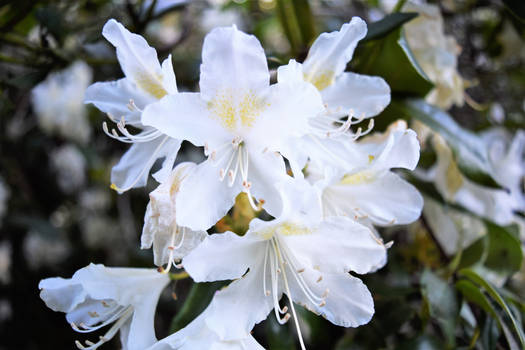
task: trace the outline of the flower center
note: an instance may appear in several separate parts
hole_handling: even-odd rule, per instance
[[[241,94],[235,93],[230,89],[224,89],[215,96],[208,104],[208,108],[214,118],[218,119],[225,128],[231,131],[240,130],[240,129],[253,126],[256,119],[268,105],[264,100],[259,97],[251,90]]]
[[[235,137],[232,141],[227,143],[215,150],[210,152],[208,146],[205,144],[205,154],[213,161],[222,164],[219,170],[219,179],[222,183],[227,176],[228,180],[227,186],[231,187],[233,186],[239,173],[241,178],[243,190],[246,193],[249,200],[250,204],[254,210],[259,210],[253,199],[250,191],[252,184],[248,179],[249,163],[249,154],[241,137]],[[216,155],[220,152],[220,156]]]

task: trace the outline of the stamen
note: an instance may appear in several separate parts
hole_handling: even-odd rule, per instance
[[[167,249],[170,251],[166,268],[159,267],[159,272],[163,273],[167,273],[171,270],[171,266],[178,268],[182,268],[182,265],[175,263],[174,256],[174,252],[180,248],[183,245],[185,236],[185,228],[183,227],[181,228],[175,225],[172,229],[171,242]],[[181,233],[181,238],[175,247],[175,238],[177,233]]]
[[[86,346],[79,341],[75,341],[76,346],[80,349],[91,350],[97,349],[101,345],[112,339],[119,330],[124,324],[131,316],[133,312],[133,306],[128,306],[124,311],[118,314],[120,318],[118,320],[104,335],[99,337],[99,340],[96,344],[88,340],[85,341]],[[89,330],[90,332],[101,327],[95,327],[93,329]],[[74,328],[75,330],[80,331],[78,328]],[[103,323],[108,324],[107,321]]]

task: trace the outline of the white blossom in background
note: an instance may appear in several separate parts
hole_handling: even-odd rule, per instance
[[[285,146],[280,152],[289,160],[294,176],[302,176],[301,171],[308,161],[317,162],[319,167],[324,168],[328,166],[337,168],[344,163],[350,164],[351,158],[345,154],[343,142],[351,142],[370,131],[373,126],[373,119],[369,123],[368,129],[364,131],[358,129],[355,133],[349,132],[351,126],[380,113],[390,102],[390,89],[388,85],[382,78],[358,74],[345,71],[346,66],[352,58],[355,48],[360,40],[364,38],[367,32],[367,25],[360,17],[353,17],[349,23],[344,23],[340,30],[328,33],[323,33],[315,40],[303,65],[292,59],[287,66],[278,67],[278,82],[306,81],[314,85],[320,93],[326,108],[324,112],[309,120],[310,129],[307,135],[290,141]],[[340,119],[348,116],[346,120]]]
[[[454,37],[445,34],[444,24],[439,6],[422,2],[408,1],[403,8],[405,12],[418,12],[418,17],[406,23],[403,27],[406,39],[419,65],[435,86],[429,93],[426,98],[428,102],[446,110],[453,105],[462,106],[464,101],[464,82],[457,70],[457,58],[461,50]]]
[[[194,231],[188,228],[177,225],[176,216],[176,208],[177,196],[182,182],[187,175],[195,168],[196,164],[187,162],[178,164],[169,177],[152,192],[149,194],[150,200],[147,206],[144,221],[145,221],[141,238],[141,249],[147,249],[153,247],[155,265],[161,266],[167,263],[166,272],[204,239],[208,234],[204,231]]]
[[[12,250],[11,245],[8,241],[0,243],[0,282],[3,284],[9,284],[11,280],[11,258]]]
[[[66,313],[66,319],[77,332],[86,333],[95,331],[103,327],[111,325],[105,334],[95,343],[87,341],[84,345],[77,341],[77,347],[81,349],[94,349],[113,338],[119,330],[123,350],[143,350],[156,342],[154,327],[154,315],[160,294],[170,281],[168,275],[159,273],[154,269],[126,268],[113,268],[91,264],[77,271],[70,280],[57,277],[42,280],[39,285],[41,297],[48,307],[55,311]]]
[[[31,95],[34,112],[37,116],[40,127],[47,133],[56,133],[71,141],[81,143],[85,143],[89,140],[91,130],[87,118],[87,110],[84,104],[84,96],[86,89],[91,82],[92,76],[91,68],[85,63],[81,61],[77,61],[63,71],[52,73],[41,83],[36,86],[32,91]]]
[[[483,221],[473,216],[452,208],[444,206],[429,197],[425,197],[425,205],[423,209],[423,213],[427,223],[444,252],[449,256],[453,256],[456,252],[469,246],[477,240],[487,234],[487,229]]]
[[[375,271],[386,263],[386,249],[368,228],[347,217],[322,217],[321,205],[313,188],[303,180],[289,180],[279,185],[283,203],[282,213],[273,221],[252,220],[248,232],[242,237],[232,232],[211,235],[182,260],[185,269],[196,282],[237,279],[227,287],[217,292],[210,305],[210,314],[206,320],[208,327],[218,334],[222,340],[240,339],[258,323],[265,319],[273,308],[278,322],[285,323],[293,314],[302,348],[304,346],[293,303],[297,303],[337,325],[347,327],[355,327],[367,323],[374,313],[373,300],[368,290],[361,280],[350,275],[349,270],[361,274]],[[279,302],[284,292],[287,296],[291,309],[291,315],[287,307],[281,308]]]
[[[95,83],[86,90],[85,103],[92,103],[109,117],[116,124],[118,131],[114,129],[110,131],[106,123],[103,124],[104,130],[109,136],[123,142],[132,144],[117,165],[113,167],[111,176],[112,188],[121,193],[135,187],[140,187],[146,184],[151,169],[157,159],[165,157],[161,170],[152,175],[161,182],[171,171],[180,146],[180,141],[173,139],[152,127],[144,126],[141,119],[142,110],[149,104],[157,101],[166,95],[177,93],[177,87],[170,55],[160,65],[155,49],[149,46],[145,39],[138,35],[130,32],[115,20],[111,19],[105,24],[102,34],[108,41],[116,47],[117,55],[120,65],[126,77],[116,81]],[[136,134],[131,134],[125,126],[129,125],[142,131]]]
[[[480,135],[484,141],[488,149],[489,160],[492,165],[494,180],[510,192],[510,200],[513,204],[515,210],[525,213],[525,198],[523,185],[523,181],[525,174],[525,131],[521,130],[517,130],[513,136],[509,132],[502,128],[492,128],[482,132]]]
[[[143,122],[156,128],[176,139],[188,140],[197,146],[204,146],[208,159],[197,165],[190,175],[182,182],[176,205],[177,222],[181,225],[196,230],[208,229],[227,213],[239,193],[246,192],[253,206],[252,193],[270,214],[279,212],[280,200],[275,184],[287,176],[283,157],[278,153],[290,138],[300,137],[308,131],[308,120],[324,110],[319,93],[311,84],[297,80],[270,85],[268,66],[263,49],[255,36],[245,34],[233,26],[216,28],[205,37],[203,48],[200,81],[200,93],[183,93],[167,96],[158,103],[147,106],[143,115]]]
[[[61,190],[65,193],[71,194],[74,193],[86,183],[86,161],[84,155],[79,151],[77,147],[71,144],[65,144],[51,153],[50,158],[51,165],[57,174],[57,182]]]
[[[200,349],[223,350],[262,350],[264,349],[253,337],[249,332],[245,332],[239,339],[224,340],[220,339],[218,334],[211,330],[206,321],[210,317],[211,311],[209,306],[206,310],[184,328],[169,336],[161,340],[147,350],[189,350]]]
[[[4,180],[0,175],[0,228],[2,225],[2,220],[5,214],[7,213],[8,209],[8,202],[10,195],[10,190],[8,186],[5,182]]]
[[[25,260],[30,268],[33,270],[38,270],[44,266],[49,267],[55,266],[61,263],[69,256],[71,249],[69,242],[62,237],[57,238],[53,237],[49,237],[42,233],[31,229],[27,234],[24,240],[22,249],[24,254]]]
[[[453,157],[452,151],[441,136],[433,134],[433,143],[437,156],[437,162],[427,173],[419,172],[419,175],[425,179],[434,182],[438,191],[447,201],[458,204],[466,208],[476,215],[487,218],[500,225],[507,225],[512,223],[515,219],[514,211],[518,209],[521,204],[515,200],[506,190],[500,189],[495,189],[482,186],[466,178],[460,171]]]
[[[13,314],[13,310],[9,299],[0,299],[0,323],[7,321],[11,318]]]

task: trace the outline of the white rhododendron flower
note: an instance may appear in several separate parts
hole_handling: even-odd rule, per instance
[[[121,343],[124,350],[143,350],[156,342],[155,332],[153,326],[155,309],[161,292],[169,282],[168,275],[159,273],[154,269],[126,268],[109,268],[102,265],[90,265],[77,271],[71,279],[55,278],[50,278],[42,280],[39,285],[41,297],[50,309],[66,313],[66,319],[76,331],[83,333],[91,332],[112,324],[109,330],[95,343],[87,341],[85,346],[77,341],[77,346],[81,349],[96,349],[102,344],[108,341],[120,330]]]
[[[57,182],[61,190],[67,193],[74,193],[86,183],[86,160],[84,156],[77,147],[71,144],[65,144],[51,153],[50,158],[51,165],[57,173]]]
[[[430,91],[426,98],[429,103],[436,105],[444,109],[448,109],[454,104],[459,106],[463,105],[464,99],[464,85],[463,80],[459,74],[457,68],[457,58],[460,52],[460,48],[453,36],[445,35],[443,19],[438,6],[431,4],[411,2],[406,3],[402,10],[409,12],[417,12],[419,16],[404,25],[404,32],[409,45],[418,63],[428,77],[435,85],[434,89]]]
[[[482,186],[466,178],[460,171],[453,157],[452,151],[441,136],[433,134],[433,144],[437,154],[437,163],[425,174],[420,174],[428,180],[434,181],[437,189],[446,200],[452,203],[456,203],[466,208],[475,214],[491,220],[500,225],[507,225],[513,222],[515,217],[514,211],[519,209],[518,205],[507,191],[502,189],[495,189]]]
[[[292,140],[282,152],[284,156],[288,158],[295,176],[301,176],[300,171],[305,165],[309,157],[312,161],[319,162],[320,167],[349,162],[348,157],[341,153],[342,145],[334,140],[350,141],[356,139],[370,131],[373,126],[373,120],[370,121],[368,129],[364,132],[360,129],[354,134],[348,133],[351,126],[360,122],[364,119],[377,115],[390,103],[390,88],[383,78],[358,74],[344,71],[353,54],[358,42],[365,37],[367,30],[366,22],[355,16],[350,22],[343,25],[340,30],[328,33],[322,33],[313,44],[304,63],[300,64],[293,60],[287,65],[278,68],[278,82],[285,82],[303,80],[312,83],[320,92],[326,108],[325,113],[309,120],[311,129],[308,135],[300,139]],[[349,117],[345,120],[340,118]]]
[[[173,334],[159,341],[147,350],[190,350],[199,349],[222,350],[263,350],[264,348],[255,340],[247,330],[239,339],[221,340],[218,334],[211,330],[207,324],[207,320],[211,313],[210,306],[206,310],[184,328]]]
[[[84,95],[88,86],[91,82],[92,76],[91,68],[85,63],[81,61],[77,61],[63,71],[50,74],[45,80],[34,88],[31,93],[33,108],[38,118],[38,122],[40,126],[45,132],[52,133],[56,132],[63,137],[76,142],[85,143],[89,140],[90,134],[90,129],[87,117],[86,108],[83,103]]]
[[[160,182],[171,172],[181,141],[173,139],[154,128],[144,125],[141,120],[142,111],[147,105],[157,101],[166,95],[177,93],[177,86],[170,56],[160,65],[155,49],[149,46],[145,39],[138,35],[131,33],[115,20],[111,19],[105,25],[102,33],[104,37],[116,47],[119,63],[126,77],[116,81],[108,82],[99,82],[92,85],[86,91],[85,102],[94,104],[97,108],[106,113],[111,120],[115,122],[121,135],[114,129],[110,132],[104,122],[104,130],[109,136],[132,145],[112,171],[112,188],[120,192],[145,185],[151,168],[157,159],[165,157],[162,169],[153,176]],[[126,128],[127,124],[142,131],[137,134],[131,134]]]
[[[525,175],[525,131],[519,130],[512,136],[502,128],[493,128],[485,131],[480,135],[487,146],[488,150],[489,159],[492,165],[493,172],[492,175],[495,180],[508,191],[515,210],[525,213],[525,196],[523,192],[523,179]]]
[[[141,249],[151,248],[153,244],[154,256],[154,263],[159,266],[166,264],[168,265],[165,271],[169,271],[172,264],[181,259],[207,236],[206,231],[194,231],[185,227],[180,227],[176,221],[176,199],[182,180],[197,166],[193,163],[186,162],[176,166],[166,181],[159,185],[157,189],[150,193],[150,201],[147,206],[144,225],[141,240]]]
[[[308,178],[320,192],[322,200],[324,216],[332,216],[345,215],[357,219],[365,219],[375,225],[385,226],[395,224],[407,224],[416,220],[420,215],[423,205],[423,198],[413,186],[391,171],[392,168],[403,168],[414,171],[419,159],[419,143],[415,132],[406,128],[406,122],[399,121],[391,125],[387,132],[383,134],[379,133],[367,137],[359,142],[348,145],[352,150],[348,153],[353,155],[353,168],[343,168],[338,171],[325,170],[309,166],[307,170]]]
[[[354,327],[367,323],[374,313],[373,300],[368,290],[361,280],[350,275],[349,270],[361,274],[372,272],[383,266],[386,261],[386,248],[374,236],[368,228],[344,216],[322,218],[320,202],[313,188],[303,180],[290,180],[279,185],[283,199],[283,213],[273,221],[252,220],[248,232],[241,237],[231,232],[211,235],[182,260],[186,270],[196,282],[236,279],[228,287],[217,292],[210,305],[211,312],[206,321],[208,327],[218,334],[221,339],[239,339],[256,324],[264,320],[273,308],[279,323],[284,323],[291,317],[287,307],[281,308],[279,302],[284,292],[288,297],[303,349],[304,347],[293,303],[301,304],[313,312],[321,315],[336,325]]]
[[[173,138],[187,140],[198,146],[204,146],[208,159],[197,166],[181,185],[176,206],[177,223],[195,230],[209,228],[231,208],[237,195],[242,191],[246,192],[253,206],[252,194],[258,199],[266,203],[264,208],[271,213],[279,212],[280,200],[275,184],[287,176],[282,156],[278,153],[288,138],[303,136],[308,130],[308,119],[324,111],[319,93],[312,85],[302,81],[293,81],[270,85],[268,67],[263,49],[255,36],[245,34],[233,26],[216,28],[205,37],[203,48],[200,81],[200,93],[183,93],[167,96],[158,103],[148,105],[143,114],[143,123],[154,127]]]

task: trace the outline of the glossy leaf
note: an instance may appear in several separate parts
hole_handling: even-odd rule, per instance
[[[432,89],[433,85],[421,68],[420,68],[403,36],[401,28],[398,28],[379,40],[374,40],[360,45],[351,66],[351,70],[358,73],[370,75],[380,76],[386,80],[390,87],[393,93],[418,96],[423,97]]]
[[[385,36],[393,31],[397,29],[405,23],[409,21],[418,16],[418,13],[412,13],[408,12],[406,13],[394,13],[386,15],[383,19],[369,24],[367,34],[361,42],[365,42],[379,39]]]
[[[519,237],[515,235],[507,228],[486,221],[489,237],[488,255],[485,263],[486,267],[500,273],[511,274],[520,270],[523,258],[523,253]]]

